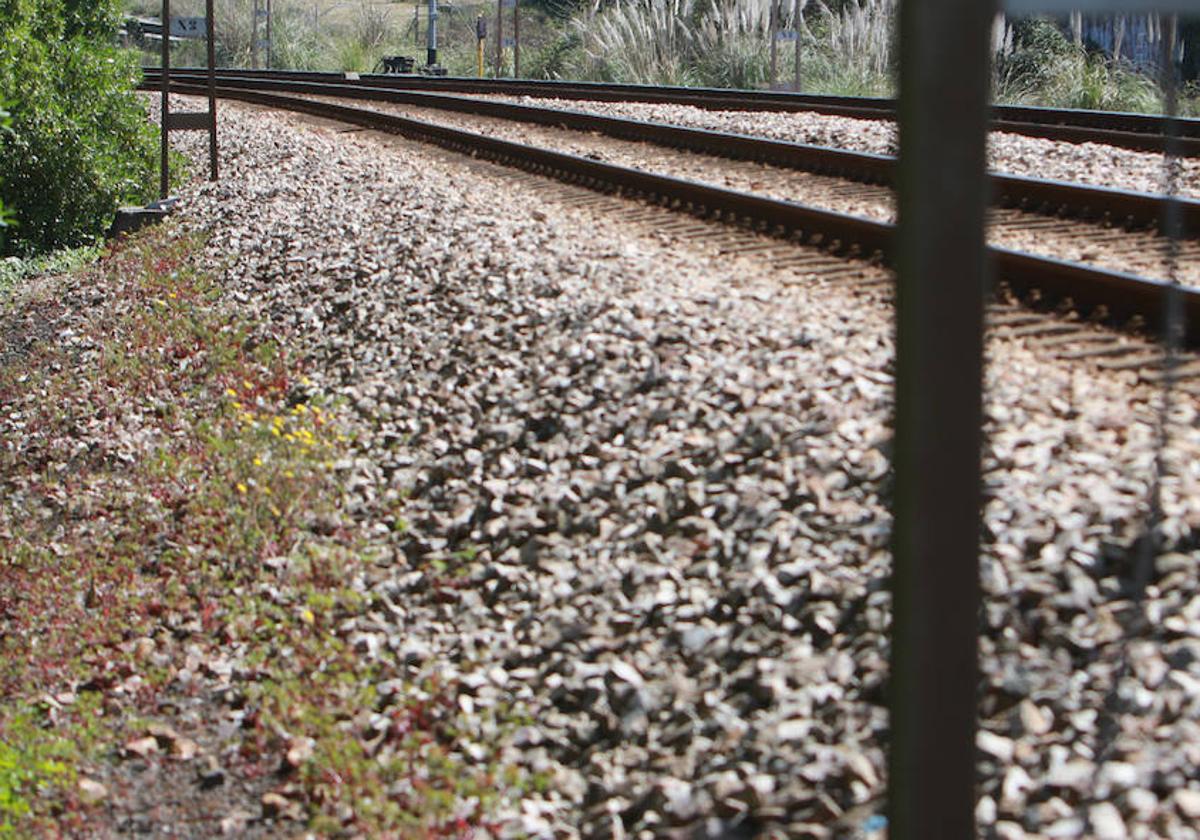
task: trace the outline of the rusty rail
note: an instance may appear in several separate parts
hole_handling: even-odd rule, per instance
[[[696,215],[756,227],[766,234],[823,247],[832,251],[888,261],[893,257],[894,226],[795,203],[602,162],[571,154],[534,147],[412,119],[359,108],[239,88],[218,87],[218,96],[389,132],[602,191],[640,198]],[[1047,296],[1069,299],[1083,311],[1099,306],[1115,318],[1142,317],[1148,325],[1158,325],[1165,307],[1169,284],[1124,273],[991,247],[987,248],[996,277],[1016,289],[1037,289]],[[1188,324],[1197,328],[1188,330],[1189,340],[1200,345],[1200,290],[1187,288],[1178,291]],[[207,93],[204,87],[173,83],[172,92],[195,95]]]
[[[640,102],[689,105],[709,110],[807,112],[869,120],[891,120],[895,118],[894,100],[882,98],[854,97],[772,91],[756,91],[602,83],[408,76],[392,74],[363,74],[348,80],[346,74],[309,71],[256,71],[239,69],[226,71],[226,79],[236,75],[248,79],[326,83],[341,82],[401,90],[487,94],[618,102]],[[993,106],[991,129],[1070,143],[1094,142],[1147,152],[1164,152],[1164,118],[1159,115],[1002,105]],[[1181,119],[1178,153],[1185,156],[1200,156],[1200,119]],[[143,68],[149,78],[158,68]]]
[[[895,165],[894,157],[688,127],[462,96],[349,84],[238,77],[222,77],[225,86],[288,93],[387,102],[597,133],[621,139],[634,140],[728,158],[760,161],[783,167],[829,175],[867,183],[892,183]],[[1082,218],[1104,218],[1113,223],[1147,227],[1161,225],[1166,213],[1166,197],[1144,193],[994,173],[989,178],[994,205],[1013,206],[1050,215],[1066,214]],[[1200,201],[1183,199],[1179,201],[1184,237],[1200,235]]]

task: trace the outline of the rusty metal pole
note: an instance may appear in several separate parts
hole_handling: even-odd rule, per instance
[[[438,4],[437,0],[428,0],[427,53],[427,66],[432,67],[436,65],[438,61]]]
[[[802,0],[794,0],[793,7],[793,16],[794,18],[792,27],[795,32],[794,55],[794,92],[801,92],[801,28],[803,5]]]
[[[210,163],[210,181],[218,180],[217,108],[215,89],[215,27],[214,0],[206,0],[207,36],[208,92],[210,123],[209,127]]]
[[[503,14],[503,0],[497,0],[496,35],[496,57],[495,78],[499,79],[502,75],[503,55],[503,38],[502,34]]]
[[[769,68],[769,89],[775,89],[777,81],[778,59],[778,31],[779,27],[778,14],[780,0],[772,0],[769,12],[770,63]]]
[[[890,840],[963,840],[975,837],[975,762],[981,477],[984,297],[988,279],[985,259],[986,139],[989,111],[989,40],[996,0],[904,0],[900,6],[900,63],[896,343],[896,392],[894,461],[893,604],[888,816]]]
[[[266,22],[267,44],[267,51],[266,66],[269,70],[273,65],[273,19],[272,0],[266,0]]]
[[[520,52],[520,29],[519,0],[513,0],[514,61],[513,74],[513,78],[520,78],[519,64]]]
[[[169,160],[169,131],[167,123],[169,111],[170,29],[170,0],[163,0],[161,15],[162,38],[161,47],[161,156],[160,179],[160,199],[168,198],[170,177]]]

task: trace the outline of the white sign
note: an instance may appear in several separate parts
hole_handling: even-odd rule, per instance
[[[207,37],[206,17],[172,17],[170,21],[170,35],[180,38],[203,39]]]

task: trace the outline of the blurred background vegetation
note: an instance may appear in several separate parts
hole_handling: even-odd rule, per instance
[[[522,77],[751,88],[768,86],[771,78],[771,0],[521,0],[521,73]],[[1059,21],[1042,18],[998,20],[993,45],[996,99],[1002,102],[1151,112],[1162,109],[1162,93],[1144,54],[1156,54],[1161,33],[1146,16],[1113,18],[1104,29],[1106,44],[1097,44],[1084,35],[1102,30],[1073,16]],[[423,62],[427,4],[373,0],[273,0],[273,66],[298,69],[371,71],[382,55],[410,55]],[[894,93],[896,0],[779,0],[777,28],[796,32],[801,45],[801,84],[804,91],[886,96]],[[475,18],[482,13],[489,23],[485,75],[495,75],[496,2],[440,3],[440,61],[453,76],[476,74]],[[226,0],[217,3],[220,66],[250,66],[252,0]],[[1182,98],[1185,112],[1198,113],[1195,77],[1200,76],[1200,18],[1181,25],[1181,68],[1194,79]],[[790,87],[795,76],[794,41],[777,42],[776,86]],[[200,65],[203,60],[201,44],[177,47],[175,62]],[[158,0],[124,0],[128,13],[158,16]],[[203,0],[174,0],[178,14],[200,14]],[[501,75],[512,74],[512,50],[505,50]],[[512,10],[505,9],[504,37],[512,36]],[[157,63],[157,55],[147,51],[146,63]]]
[[[144,107],[132,90],[139,76],[138,56],[116,46],[116,35],[121,13],[121,0],[0,0],[0,100],[10,114],[9,126],[0,133],[0,205],[8,209],[11,221],[0,244],[0,256],[35,252],[90,243],[106,229],[119,202],[139,202],[152,196],[157,134],[146,120]]]

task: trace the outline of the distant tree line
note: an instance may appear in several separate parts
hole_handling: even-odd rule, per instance
[[[156,134],[133,90],[140,76],[136,55],[115,45],[121,6],[119,0],[0,0],[0,99],[11,115],[11,126],[0,138],[0,204],[8,208],[12,223],[0,245],[0,253],[25,254],[88,243],[104,232],[118,203],[144,200],[152,195]]]

